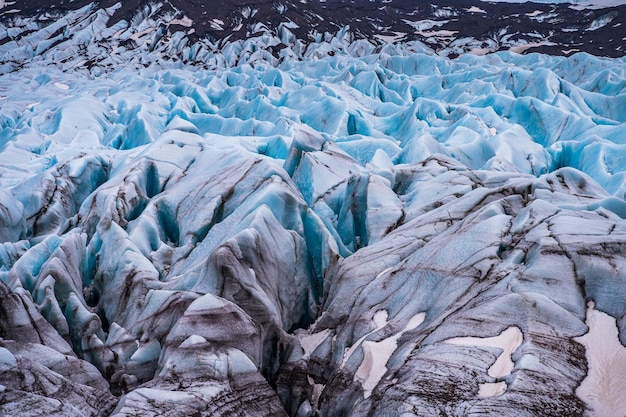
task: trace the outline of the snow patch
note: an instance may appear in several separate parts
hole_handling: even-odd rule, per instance
[[[179,19],[175,19],[171,21],[170,20],[170,24],[175,25],[179,25],[185,27],[191,27],[193,24],[193,20],[188,17],[186,15]]]
[[[220,19],[215,18],[210,21],[210,25],[212,29],[219,30],[223,30],[224,25],[224,21]]]
[[[512,353],[523,343],[523,335],[520,329],[515,326],[511,326],[496,336],[484,338],[478,337],[458,337],[446,340],[444,343],[459,345],[464,345],[490,347],[495,347],[501,349],[502,353],[498,356],[496,360],[487,371],[488,375],[494,378],[501,378],[510,374],[514,368],[514,364],[511,358]],[[479,396],[484,397],[502,395],[506,390],[506,383],[502,387],[503,381],[495,383],[487,383],[479,385]]]
[[[151,27],[141,31],[137,32],[131,35],[130,38],[136,42],[137,42],[144,36],[151,33],[157,29],[155,27]]]
[[[614,18],[618,16],[618,12],[616,11],[612,11],[614,12],[611,12],[601,16],[597,19],[593,20],[589,27],[584,30],[588,31],[594,31],[599,29],[607,25],[612,22]]]
[[[539,42],[521,43],[517,45],[509,47],[509,51],[521,54],[522,53],[529,49],[535,47],[548,46],[552,46],[555,44],[547,41],[543,42]]]
[[[404,38],[407,34],[408,33],[400,32],[393,32],[392,31],[393,35],[386,35],[380,34],[374,35],[375,37],[376,38],[384,42],[391,43],[392,43]]]
[[[528,13],[526,13],[526,16],[531,17],[535,17],[543,13],[543,12],[539,10],[535,10],[535,11]]]
[[[5,16],[3,15],[10,14],[18,13],[22,10],[20,9],[12,9],[5,11],[0,14],[0,16]]]
[[[470,50],[469,49],[468,53],[474,55],[479,56],[483,56],[493,51],[489,48],[475,48]]]
[[[449,20],[445,20],[435,21],[429,19],[417,21],[410,21],[403,18],[403,22],[413,27],[416,31],[418,33],[429,30],[435,27],[440,27],[445,24],[449,23]]]
[[[308,356],[321,344],[326,340],[331,333],[331,329],[325,329],[323,331],[311,334],[302,333],[297,335],[297,336],[304,351],[304,355]]]
[[[386,325],[386,322],[388,315],[387,311],[383,309],[377,311],[372,319],[375,326],[375,329],[359,338],[350,348],[348,348],[344,354],[342,362],[339,368],[343,368],[348,360],[356,350],[368,336],[379,330]]]
[[[487,13],[486,11],[476,6],[472,6],[466,9],[466,11],[470,13]]]
[[[478,397],[483,398],[494,397],[499,396],[505,393],[507,386],[504,381],[493,383],[483,383],[479,384],[479,390]]]
[[[545,4],[556,4],[569,3],[571,8],[576,10],[593,9],[599,9],[619,6],[624,4],[624,0],[480,0],[484,2],[497,3],[526,3],[531,2]]]
[[[440,30],[436,31],[426,31],[419,33],[424,36],[431,37],[450,37],[455,36],[458,32],[459,31],[443,30]]]
[[[360,381],[363,389],[365,398],[369,397],[376,386],[387,371],[387,362],[397,347],[397,341],[405,332],[416,329],[424,320],[426,316],[424,312],[421,312],[412,317],[407,324],[404,329],[392,336],[377,342],[373,341],[364,341],[362,345],[364,357],[355,375],[355,381]],[[374,317],[374,321],[380,329],[386,324],[386,311],[382,310],[385,314],[378,317],[378,320]]]
[[[588,374],[576,391],[576,395],[585,402],[591,411],[586,414],[590,417],[623,417],[626,409],[626,358],[626,348],[619,342],[618,331],[615,318],[601,311],[595,309],[594,302],[589,302],[587,312],[586,323],[589,328],[589,332],[582,336],[575,338],[575,340],[585,346],[588,365]]]

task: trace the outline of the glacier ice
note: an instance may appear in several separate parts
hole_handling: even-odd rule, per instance
[[[234,410],[250,415],[468,415],[594,415],[583,392],[598,374],[590,339],[597,330],[589,321],[602,312],[616,321],[618,352],[626,343],[626,61],[576,54],[569,58],[505,53],[449,59],[413,50],[420,45],[398,45],[376,50],[369,44],[339,36],[321,39],[302,51],[285,26],[281,41],[292,45],[280,60],[252,41],[236,41],[213,51],[187,50],[208,67],[158,60],[148,52],[125,64],[116,53],[105,58],[120,65],[107,71],[48,56],[44,42],[35,50],[2,45],[1,53],[30,57],[35,64],[0,75],[0,296],[0,403],[5,413],[59,410],[57,415],[170,415],[176,414],[227,415]],[[106,28],[104,15],[83,30],[119,31],[130,40],[149,34],[126,33],[126,26]],[[78,47],[84,40],[78,31],[67,41]],[[266,35],[264,47],[278,42]]]

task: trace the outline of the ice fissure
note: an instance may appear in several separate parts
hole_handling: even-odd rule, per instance
[[[42,31],[19,32],[10,48],[1,44],[0,107],[0,414],[73,416],[390,416],[434,415],[577,416],[620,415],[626,337],[626,61],[577,54],[568,58],[504,52],[485,56],[438,57],[416,42],[377,48],[342,31],[302,46],[285,25],[277,38],[268,31],[247,41],[226,42],[210,50],[176,45],[182,41],[163,29],[153,30],[149,6],[132,21],[105,27],[118,5],[83,19],[92,9],[80,9]],[[141,45],[142,57],[125,61],[122,42],[106,59],[99,48],[110,51],[107,32]],[[74,61],[73,48],[94,48],[100,64]],[[194,66],[164,60],[169,48],[193,57]],[[280,61],[268,50],[283,42]],[[610,336],[610,345],[598,345],[597,334]],[[37,48],[14,48],[20,41]]]

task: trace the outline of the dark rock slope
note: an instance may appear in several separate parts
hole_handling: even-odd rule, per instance
[[[364,0],[341,1],[335,0],[321,1],[205,0],[165,1],[143,0],[85,0],[63,1],[22,0],[18,2],[3,2],[0,14],[5,24],[14,20],[16,16],[25,17],[38,16],[37,25],[41,27],[67,13],[90,4],[102,9],[114,7],[108,26],[114,25],[122,20],[130,22],[141,14],[148,14],[160,21],[160,29],[169,36],[180,31],[191,45],[201,39],[216,41],[245,39],[265,27],[276,32],[286,29],[305,43],[314,40],[317,34],[334,33],[347,26],[357,39],[406,41],[420,40],[446,56],[454,56],[467,51],[482,53],[513,48],[525,52],[542,52],[558,55],[569,55],[575,52],[586,52],[601,56],[624,56],[626,5],[602,8],[586,9],[567,4],[519,3],[496,3],[473,0],[422,2],[411,0],[391,0],[383,2]],[[0,42],[15,39],[16,34],[6,33]],[[178,19],[172,23],[172,17],[190,19],[189,24]]]

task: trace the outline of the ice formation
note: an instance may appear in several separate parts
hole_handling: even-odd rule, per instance
[[[266,51],[273,38],[224,44],[219,50],[187,51],[210,66],[166,62],[152,53],[101,67],[77,61],[80,57],[38,55],[19,69],[7,60],[0,81],[0,408],[5,414],[76,416],[191,415],[389,416],[402,415],[598,416],[623,405],[623,383],[612,369],[624,369],[626,321],[626,60],[579,54],[568,57],[503,52],[484,56],[438,57],[419,43],[375,47],[341,33],[300,50],[296,41],[277,59]],[[598,404],[597,387],[611,386],[610,404]],[[611,347],[598,345],[597,333],[613,335]],[[33,53],[33,49],[11,49],[16,56]],[[602,362],[607,349],[617,363]]]

